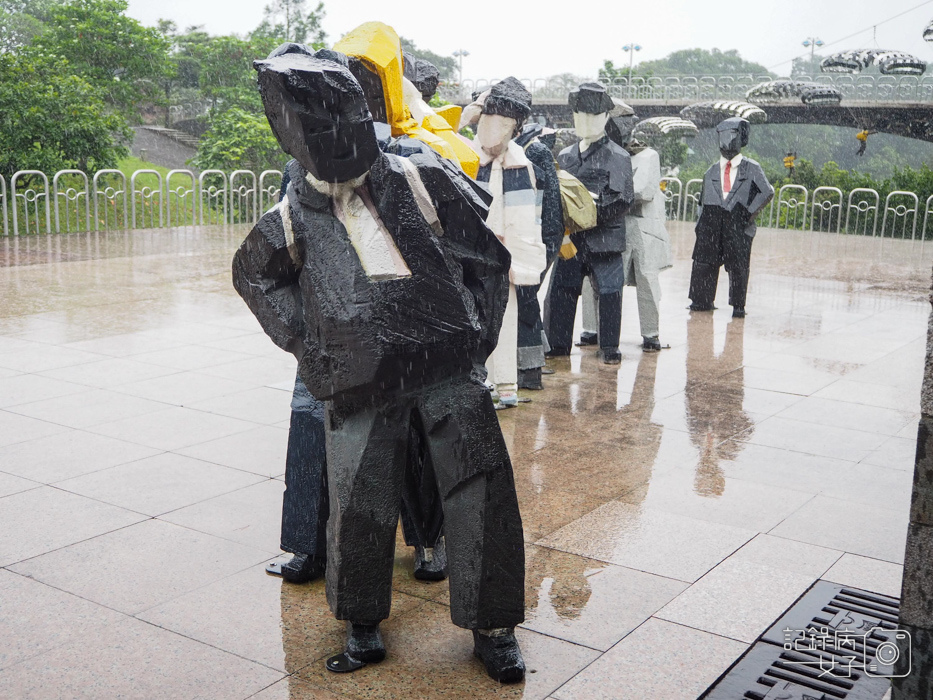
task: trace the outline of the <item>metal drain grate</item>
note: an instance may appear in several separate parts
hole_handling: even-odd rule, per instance
[[[899,599],[823,581],[817,581],[722,677],[701,696],[703,700],[881,700],[891,685],[886,673],[891,670],[896,642]]]

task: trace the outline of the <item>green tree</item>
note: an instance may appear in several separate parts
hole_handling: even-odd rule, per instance
[[[48,18],[50,9],[63,0],[0,0],[0,52],[15,51],[31,43],[45,28],[45,22]]]
[[[33,169],[51,173],[64,169],[79,169],[87,172],[115,166],[118,159],[127,153],[122,143],[130,141],[131,133],[121,118],[107,109],[101,91],[84,79],[71,73],[67,64],[57,57],[30,52],[22,55],[0,53],[0,173],[8,179],[17,170]]]
[[[158,103],[161,99],[164,79],[174,70],[169,59],[170,42],[157,28],[145,28],[136,20],[126,16],[127,2],[123,0],[72,0],[51,8],[45,31],[36,37],[34,45],[46,53],[66,59],[74,72],[101,90],[110,105],[129,119],[138,119],[142,103]]]
[[[194,161],[195,166],[202,170],[214,168],[224,170],[246,169],[258,172],[267,169],[281,169],[287,159],[272,132],[264,113],[248,111],[235,107],[219,113],[212,119],[210,127],[200,140],[198,154]]]
[[[264,17],[261,23],[252,34],[253,38],[264,39],[268,38],[277,39],[280,43],[287,41],[310,44],[315,49],[322,48],[326,41],[326,34],[321,26],[325,13],[324,5],[321,1],[311,10],[306,9],[307,0],[275,0],[264,8]]]
[[[765,66],[744,60],[736,50],[721,51],[715,48],[711,50],[695,48],[676,51],[664,58],[652,61],[644,61],[637,64],[635,73],[639,75],[663,76],[668,75],[689,75],[698,76],[741,75],[750,74],[756,76],[772,75]]]
[[[435,52],[417,47],[414,42],[404,37],[400,37],[401,48],[404,52],[432,63],[438,69],[440,80],[451,81],[458,79],[458,65],[456,59],[452,56],[446,56],[434,53]]]
[[[614,65],[613,61],[609,60],[605,60],[602,67],[598,70],[598,80],[606,83],[610,83],[615,80],[629,77],[629,68],[620,66],[618,67]],[[640,72],[640,68],[636,65],[631,72],[633,76],[638,74],[647,75]]]

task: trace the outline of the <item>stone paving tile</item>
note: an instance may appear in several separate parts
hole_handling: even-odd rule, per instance
[[[526,619],[522,627],[602,651],[607,650],[686,588],[683,582],[657,576],[558,551],[530,545],[526,549]]]
[[[877,384],[855,381],[846,378],[842,378],[813,394],[815,398],[831,399],[901,411],[920,412],[919,392],[914,396],[907,396],[902,389],[886,384]]]
[[[54,435],[69,430],[64,426],[42,420],[27,417],[5,410],[0,410],[0,447]]]
[[[816,497],[772,530],[769,534],[896,563],[903,563],[909,513],[905,511],[900,512],[874,506],[821,496]]]
[[[137,397],[101,389],[92,389],[86,392],[18,405],[7,409],[11,412],[74,428],[85,428],[117,420],[150,414],[165,409],[164,404]]]
[[[92,432],[162,450],[174,450],[242,432],[256,426],[255,424],[205,412],[182,407],[172,407],[144,415],[98,424],[88,428]]]
[[[650,697],[667,700],[694,700],[747,648],[746,644],[658,619],[652,618],[625,638],[583,671],[559,688],[552,696],[558,700],[645,700]]]
[[[841,553],[822,548],[809,547],[824,557],[823,564],[804,574],[799,565],[795,571],[784,564],[789,560],[794,562],[795,556],[781,556],[769,550],[782,548],[758,545],[746,555],[741,550],[721,563],[656,614],[658,618],[740,641],[751,643],[799,597]],[[800,550],[806,548],[798,544],[794,549]]]
[[[72,642],[13,666],[0,673],[0,697],[22,700],[76,700],[126,697],[166,700],[183,697],[223,700],[245,698],[281,679],[282,673],[134,619],[125,618],[99,630],[89,630]]]
[[[26,577],[0,568],[0,639],[4,640],[0,648],[0,671],[8,667],[49,651],[89,632],[98,632],[123,618],[122,614]]]
[[[38,482],[26,479],[6,473],[0,471],[0,498],[36,488],[42,485]]]
[[[0,448],[0,460],[3,470],[26,478],[45,483],[52,483],[158,454],[159,450],[79,430],[67,430],[50,436],[41,437]]]
[[[157,455],[56,483],[60,489],[152,516],[157,516],[259,482],[262,477],[172,453]]]
[[[719,474],[716,459],[703,456],[692,469],[678,469],[652,478],[646,492],[621,497],[619,501],[679,515],[764,533],[774,527],[812,498],[814,494],[797,488],[793,483],[786,483],[787,488],[728,478]]]
[[[45,344],[41,344],[36,347],[17,349],[0,353],[0,367],[27,373],[38,372],[105,359],[100,355],[93,353]]]
[[[903,572],[903,565],[846,553],[821,578],[840,584],[863,589],[895,597],[900,597]]]
[[[343,649],[346,637],[345,623],[334,619],[325,597],[323,579],[301,585],[290,584],[266,573],[263,565],[258,565],[139,614],[138,618],[242,657],[284,672],[293,673]],[[389,624],[397,617],[424,604],[423,600],[397,592],[393,597],[391,617],[384,625]],[[229,624],[230,611],[235,611],[236,625]]]
[[[124,393],[176,406],[189,406],[196,402],[236,393],[243,390],[243,383],[195,372],[178,371],[172,370],[172,373],[150,379],[122,384],[112,387],[113,391]]]
[[[19,374],[14,376],[4,378],[0,385],[0,408],[7,408],[22,404],[87,391],[86,387],[79,384],[55,379],[35,374]]]
[[[692,583],[758,533],[752,530],[734,527],[637,506],[613,500],[536,543],[542,546],[678,580]]]
[[[266,476],[278,476],[284,474],[288,435],[288,422],[284,425],[276,426],[253,426],[249,429],[224,437],[176,449],[178,453],[230,467]]]
[[[839,428],[851,429],[856,426],[866,431],[887,436],[895,435],[911,421],[916,414],[912,411],[896,410],[853,403],[813,397],[808,397],[777,414],[778,418],[785,418]]]
[[[290,676],[249,697],[249,700],[338,700],[347,696],[335,694],[317,687],[295,676]]]
[[[899,431],[899,435],[908,430],[913,433],[913,437],[891,437],[876,450],[870,453],[863,461],[864,463],[908,472],[912,474],[915,466],[917,442],[916,435],[918,421],[914,420],[901,431]]]
[[[793,450],[791,451],[858,462],[880,446],[886,439],[884,435],[865,431],[825,426],[797,420],[790,420],[776,416],[766,419],[750,430],[733,438],[738,442],[744,442]]]
[[[291,414],[290,405],[291,398],[290,394],[274,389],[266,387],[259,387],[249,390],[203,400],[190,404],[190,407],[195,409],[261,424],[273,424],[289,419]]]
[[[528,670],[524,684],[500,685],[488,677],[480,661],[473,657],[471,633],[450,623],[448,607],[428,601],[421,606],[384,624],[382,629],[389,657],[384,661],[348,675],[332,674],[325,669],[321,659],[298,672],[299,677],[326,689],[360,700],[398,698],[401,688],[408,697],[421,699],[495,697],[537,699],[546,698],[563,683],[599,657],[599,652],[527,630],[519,629],[517,635]]]
[[[117,385],[154,378],[171,374],[177,371],[173,369],[146,362],[140,362],[133,359],[107,357],[108,359],[44,371],[43,375],[53,379],[81,384],[97,388],[111,388]]]
[[[273,479],[266,479],[252,485],[232,491],[162,515],[160,519],[275,554],[279,553],[282,503],[284,482]]]
[[[265,552],[157,520],[149,520],[10,566],[11,570],[131,615],[137,613],[264,561],[269,556]]]
[[[140,522],[146,516],[47,486],[37,488],[10,495],[0,499],[3,526],[0,530],[0,566],[5,566],[45,554],[78,542]]]

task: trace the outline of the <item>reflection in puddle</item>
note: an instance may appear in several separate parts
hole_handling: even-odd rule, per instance
[[[686,418],[691,440],[700,452],[694,480],[694,491],[699,495],[707,497],[722,496],[726,481],[719,461],[735,459],[743,444],[728,439],[739,433],[753,429],[754,423],[743,409],[744,395],[744,322],[732,320],[727,326],[722,352],[717,355],[715,351],[715,327],[712,315],[696,314],[688,321],[687,352],[687,377],[685,395]]]

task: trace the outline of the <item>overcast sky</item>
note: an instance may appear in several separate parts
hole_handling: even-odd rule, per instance
[[[760,0],[656,0],[652,2],[585,0],[518,2],[514,0],[474,0],[462,3],[383,0],[325,0],[325,26],[330,43],[362,22],[373,20],[386,22],[419,46],[446,55],[460,48],[471,52],[464,62],[464,77],[492,79],[513,75],[520,78],[538,78],[565,72],[594,77],[604,59],[612,59],[618,65],[627,65],[628,58],[621,46],[634,41],[643,47],[634,61],[658,59],[676,50],[693,47],[731,49],[784,75],[790,71],[790,59],[807,51],[800,42],[814,35],[830,45],[825,51],[872,47],[903,50],[933,62],[933,45],[922,41],[922,30],[933,17],[933,0]],[[199,24],[212,34],[247,33],[259,23],[266,0],[129,0],[129,14],[149,26],[161,18],[174,20],[181,28]],[[436,7],[434,14],[421,9]]]

